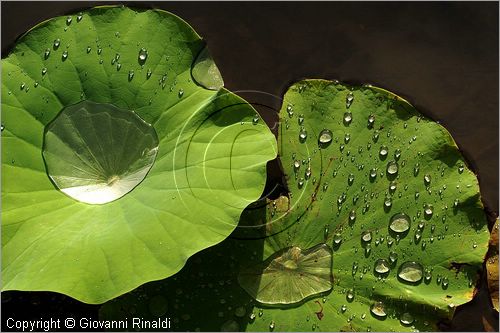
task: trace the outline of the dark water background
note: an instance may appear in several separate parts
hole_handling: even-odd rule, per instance
[[[499,8],[497,2],[411,3],[313,2],[286,3],[240,2],[236,3],[194,2],[128,2],[130,6],[161,8],[179,16],[188,22],[207,42],[229,90],[254,90],[281,96],[292,82],[305,78],[337,79],[349,83],[369,83],[389,89],[410,101],[420,112],[439,122],[448,129],[479,179],[482,197],[488,211],[498,215],[499,152]],[[86,305],[59,294],[44,292],[4,292],[2,296],[2,330],[6,329],[4,321],[11,316],[20,319],[47,317],[97,318],[98,306]],[[104,3],[92,2],[1,2],[2,31],[2,58],[6,55],[18,36],[39,22],[60,15],[65,15]],[[498,313],[492,310],[484,275],[479,284],[479,292],[471,302],[458,308],[451,324],[443,326],[442,330],[469,331],[483,331],[485,319],[498,332]],[[279,102],[271,99],[265,102],[272,108],[258,108],[268,124],[277,120],[271,109],[279,109]],[[260,95],[250,96],[240,94],[251,102],[259,102]],[[271,167],[271,177],[278,177],[275,167]]]

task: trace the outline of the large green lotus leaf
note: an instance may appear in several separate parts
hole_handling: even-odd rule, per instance
[[[117,319],[138,315],[147,318],[172,317],[174,330],[187,330],[312,331],[388,331],[437,330],[439,321],[450,319],[456,307],[470,300],[486,252],[489,236],[476,177],[467,167],[455,143],[444,128],[419,114],[407,101],[387,91],[370,86],[356,87],[323,80],[307,80],[292,85],[286,94],[280,114],[281,122],[279,141],[280,155],[290,194],[265,204],[262,200],[246,210],[232,236],[220,244],[191,258],[185,268],[173,278],[147,284],[143,289],[124,296],[102,306],[102,319]],[[311,284],[296,285],[296,290],[274,296],[263,284],[271,284],[265,274],[291,247],[309,251],[318,247],[331,246],[333,286],[330,290],[311,297],[307,291]],[[290,273],[295,263],[286,264],[282,276],[274,269],[275,278],[291,285],[303,271],[297,260],[296,275]],[[397,162],[397,174],[392,163],[389,174],[386,166],[392,161]],[[318,269],[321,273],[325,263],[318,261]],[[313,286],[317,292],[321,290],[319,283]],[[304,300],[296,302],[301,292]],[[253,281],[248,275],[255,270]],[[282,295],[288,296],[285,306]]]
[[[19,39],[11,52],[2,63],[2,290],[44,290],[60,292],[89,303],[100,303],[124,293],[148,281],[165,278],[179,271],[191,255],[223,240],[234,230],[242,210],[261,195],[266,179],[266,162],[276,156],[275,138],[248,103],[222,88],[222,79],[201,38],[181,19],[167,12],[156,10],[138,11],[123,7],[98,7],[77,15],[55,18],[40,24]],[[78,177],[92,170],[89,154],[102,148],[95,160],[123,159],[118,164],[122,167],[126,156],[135,156],[141,143],[146,145],[148,159],[131,165],[133,189],[129,194],[120,193],[109,203],[93,205],[77,201],[57,189],[55,183],[65,187],[69,178],[47,175],[44,158],[50,172],[63,173],[74,167]],[[54,121],[62,109],[68,110],[81,101],[88,107],[97,104],[109,109],[62,115]],[[117,109],[135,112],[135,116],[109,117]],[[79,185],[93,187],[99,180],[95,178],[88,181],[74,181]],[[155,129],[133,124],[137,116]],[[87,151],[78,144],[80,139],[93,146]],[[70,158],[69,163],[60,166],[53,160]],[[45,137],[47,151],[42,152],[45,128],[50,124]],[[160,141],[157,150],[153,147],[155,140]],[[72,131],[68,126],[81,127]]]

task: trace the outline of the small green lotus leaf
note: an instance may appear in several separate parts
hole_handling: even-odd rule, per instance
[[[101,303],[126,292],[148,281],[165,278],[179,271],[190,256],[225,239],[234,230],[242,210],[261,195],[266,179],[266,162],[276,156],[276,140],[264,123],[255,123],[256,111],[242,99],[222,88],[223,81],[202,40],[189,25],[174,15],[160,10],[135,10],[124,7],[104,6],[66,17],[58,17],[41,23],[20,38],[2,64],[2,290],[57,291],[89,303]]]
[[[325,80],[305,80],[292,85],[286,93],[280,115],[279,148],[281,161],[290,194],[275,201],[260,201],[244,210],[239,226],[228,239],[212,248],[193,256],[175,278],[148,284],[146,289],[128,294],[102,307],[101,318],[119,318],[132,315],[126,306],[139,303],[141,316],[152,318],[152,314],[141,306],[153,295],[162,294],[179,307],[170,311],[176,330],[219,330],[226,321],[235,320],[240,330],[257,331],[436,331],[440,321],[451,319],[456,307],[471,300],[487,248],[489,235],[476,177],[468,168],[454,141],[443,127],[422,116],[405,100],[385,90],[370,86],[356,87]],[[309,249],[324,243],[333,248],[332,259],[333,289],[295,304],[272,304],[278,298],[264,288],[270,281],[263,273],[274,261],[292,248]],[[261,276],[257,286],[257,274],[247,275],[252,269]],[[244,316],[236,316],[236,309],[244,309]],[[189,314],[191,319],[187,321],[182,320],[183,314]],[[274,287],[286,296],[275,283],[269,283]],[[178,289],[183,290],[181,294],[171,293]]]

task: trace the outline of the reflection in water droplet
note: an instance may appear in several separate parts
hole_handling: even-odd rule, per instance
[[[349,92],[346,97],[346,108],[350,108],[350,107],[352,104],[354,100],[354,96],[352,92]]]
[[[364,242],[371,242],[372,238],[372,235],[371,231],[365,231],[363,232],[362,232],[361,236],[361,240]]]
[[[299,133],[299,141],[303,143],[307,138],[307,131],[303,128],[305,127],[302,127]]]
[[[412,261],[407,261],[400,266],[398,272],[398,277],[402,279],[404,281],[411,283],[417,283],[421,281],[423,277],[423,266],[420,264],[416,262]]]
[[[430,185],[431,181],[431,176],[428,174],[427,173],[424,177],[424,182],[426,186]]]
[[[140,184],[154,163],[158,147],[158,138],[153,127],[147,124],[132,111],[119,109],[109,104],[98,104],[86,101],[66,107],[45,129],[43,157],[45,161],[48,175],[60,190],[75,200],[90,204],[104,204],[117,199],[127,194]],[[128,153],[123,155],[125,141],[122,140],[124,133],[129,137],[127,149]]]
[[[387,165],[387,169],[386,169],[388,174],[391,175],[396,175],[398,172],[398,164],[394,161],[390,161]]]
[[[193,63],[191,70],[191,74],[195,82],[205,88],[211,90],[218,90],[224,86],[224,82],[220,73],[220,72],[211,56],[207,47],[204,47],[199,54]]]
[[[320,133],[318,138],[319,146],[323,148],[329,145],[332,141],[333,135],[331,131],[327,129],[323,129]]]
[[[144,65],[146,61],[148,56],[148,52],[147,52],[146,48],[141,48],[139,51],[138,56],[138,60],[139,64]]]
[[[344,115],[344,124],[346,125],[350,125],[350,124],[352,120],[352,113],[350,112],[345,112]]]
[[[388,150],[387,146],[381,146],[379,152],[379,154],[381,158],[385,158],[388,154]]]
[[[399,234],[402,233],[406,232],[410,227],[410,221],[411,221],[409,216],[403,213],[397,213],[391,217],[389,227],[392,231]]]
[[[384,303],[380,302],[375,302],[377,303],[372,304],[370,308],[371,313],[375,316],[379,318],[385,318],[387,315]]]
[[[241,286],[254,298],[260,303],[269,304],[291,304],[299,302],[310,296],[315,295],[331,290],[332,286],[332,250],[327,244],[321,244],[304,251],[297,247],[291,247],[286,250],[277,252],[261,264],[245,269],[239,274],[238,279]],[[289,288],[290,284],[297,287]]]
[[[384,274],[389,272],[390,270],[390,266],[386,259],[378,259],[375,263],[374,269],[376,273],[380,274]]]
[[[414,322],[414,318],[413,317],[410,313],[406,312],[402,314],[400,318],[400,321],[402,325],[410,325]]]

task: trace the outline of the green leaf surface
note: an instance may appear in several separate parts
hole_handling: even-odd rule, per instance
[[[41,290],[61,292],[87,303],[102,303],[149,281],[165,278],[179,271],[191,255],[223,240],[233,231],[243,209],[261,195],[266,179],[266,162],[276,156],[275,138],[263,122],[254,122],[256,111],[242,99],[222,88],[222,79],[201,38],[180,18],[161,10],[138,10],[110,6],[95,8],[77,15],[55,18],[38,25],[22,36],[2,64],[2,290]],[[58,166],[51,159],[68,156],[72,162],[48,171],[65,176],[79,158],[86,166],[92,157],[83,150],[71,155],[71,149],[64,148],[64,138],[79,143],[69,147],[100,147],[103,155],[95,161],[109,161],[140,154],[135,150],[142,144],[153,152],[154,135],[148,134],[140,139],[140,127],[129,125],[130,119],[115,119],[99,114],[88,125],[89,114],[74,118],[72,124],[86,131],[96,130],[95,136],[85,133],[77,140],[76,131],[66,131],[70,118],[64,118],[62,127],[47,131],[50,141],[44,134],[45,129],[63,109],[83,101],[108,104],[135,114],[154,128],[159,142],[155,161],[144,180],[136,179],[132,190],[121,198],[102,205],[91,205],[77,201],[57,189],[47,174],[45,163]],[[139,170],[142,178],[152,162],[149,158],[142,164],[131,166],[131,171]],[[204,66],[196,66],[199,53],[203,55]],[[42,155],[44,140],[49,144]],[[138,139],[128,141],[127,133]],[[123,129],[122,136],[113,131]]]
[[[104,305],[100,313],[103,319],[128,317],[132,313],[149,318],[156,317],[149,306],[153,296],[161,295],[169,305],[164,315],[172,318],[174,330],[220,330],[226,328],[254,331],[388,331],[437,330],[439,321],[451,318],[456,307],[470,300],[486,252],[489,236],[476,177],[467,167],[454,141],[444,128],[419,114],[407,101],[385,90],[370,86],[356,87],[323,80],[305,80],[292,85],[286,93],[280,115],[279,150],[290,195],[267,203],[261,201],[246,210],[231,238],[191,258],[186,267],[173,278],[148,284],[142,289]],[[292,246],[305,250],[323,243],[333,249],[332,259],[333,289],[317,297],[284,306],[261,303],[255,300],[266,294],[266,290],[246,293],[237,281],[249,270],[268,265],[268,261]]]

